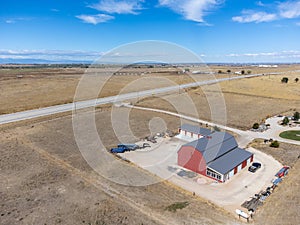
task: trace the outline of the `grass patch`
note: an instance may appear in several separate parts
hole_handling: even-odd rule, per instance
[[[187,202],[177,202],[175,203],[174,203],[166,207],[166,210],[173,212],[175,212],[179,209],[182,209],[188,206],[190,204]]]
[[[279,136],[286,139],[290,139],[293,140],[300,141],[300,130],[294,130],[290,131],[285,131],[281,133],[280,134]]]

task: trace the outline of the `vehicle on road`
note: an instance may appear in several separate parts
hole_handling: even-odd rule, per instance
[[[287,175],[290,167],[289,166],[285,166],[279,170],[276,174],[275,176],[279,178],[283,177]]]
[[[261,164],[257,162],[256,162],[252,163],[252,165],[248,168],[248,172],[249,171],[253,173],[255,173],[260,167],[261,169]]]

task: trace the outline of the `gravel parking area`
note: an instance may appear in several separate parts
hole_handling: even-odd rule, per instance
[[[222,207],[228,211],[234,213],[235,209],[242,209],[241,204],[255,194],[271,185],[271,182],[275,174],[282,166],[281,164],[272,157],[253,148],[249,148],[248,151],[254,153],[254,161],[262,163],[262,167],[254,173],[249,172],[246,168],[225,183],[218,183],[208,178],[190,171],[188,171],[177,165],[177,152],[182,144],[186,143],[185,142],[176,138],[158,138],[156,144],[150,143],[151,148],[147,148],[120,154],[123,157],[156,175],[173,183],[178,186]],[[142,142],[137,144],[142,145]]]

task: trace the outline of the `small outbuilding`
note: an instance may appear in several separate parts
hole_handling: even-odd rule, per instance
[[[184,139],[197,140],[212,133],[210,129],[203,128],[201,127],[188,124],[184,124],[178,129],[179,133],[178,138]]]
[[[198,173],[216,180],[220,182],[224,182],[229,179],[241,170],[247,166],[250,165],[253,160],[253,154],[243,149],[239,148],[237,143],[234,137],[230,134],[226,132],[205,132],[205,136],[202,129],[208,130],[204,128],[197,129],[187,131],[200,136],[201,137],[186,144],[182,145],[178,152],[178,165]],[[181,127],[181,130],[184,130],[184,135],[186,129],[191,127],[185,125]]]

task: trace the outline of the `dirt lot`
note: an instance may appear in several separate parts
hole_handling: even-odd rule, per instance
[[[231,215],[209,203],[168,183],[163,182],[143,187],[124,186],[112,182],[93,172],[82,157],[76,145],[72,130],[71,116],[66,116],[50,120],[40,120],[35,123],[26,123],[22,126],[3,129],[0,136],[0,165],[1,171],[0,194],[0,210],[1,214],[0,223],[4,224],[200,224],[234,224],[238,223]],[[96,123],[102,125],[98,127],[101,138],[107,137],[105,144],[112,145],[118,143],[112,132],[112,128],[107,124],[110,119],[110,110],[104,109],[98,112],[96,116]],[[141,137],[149,135],[148,124],[149,120],[160,115],[153,113],[137,113],[133,112],[130,120],[133,131]],[[132,168],[132,174],[126,175],[132,179],[139,177],[151,180],[156,178],[132,165],[128,165]],[[188,202],[186,208],[172,212],[165,208],[177,202]],[[164,116],[170,130],[178,126],[178,121],[168,116]],[[104,125],[107,132],[101,132]],[[119,110],[128,110],[121,107]]]

